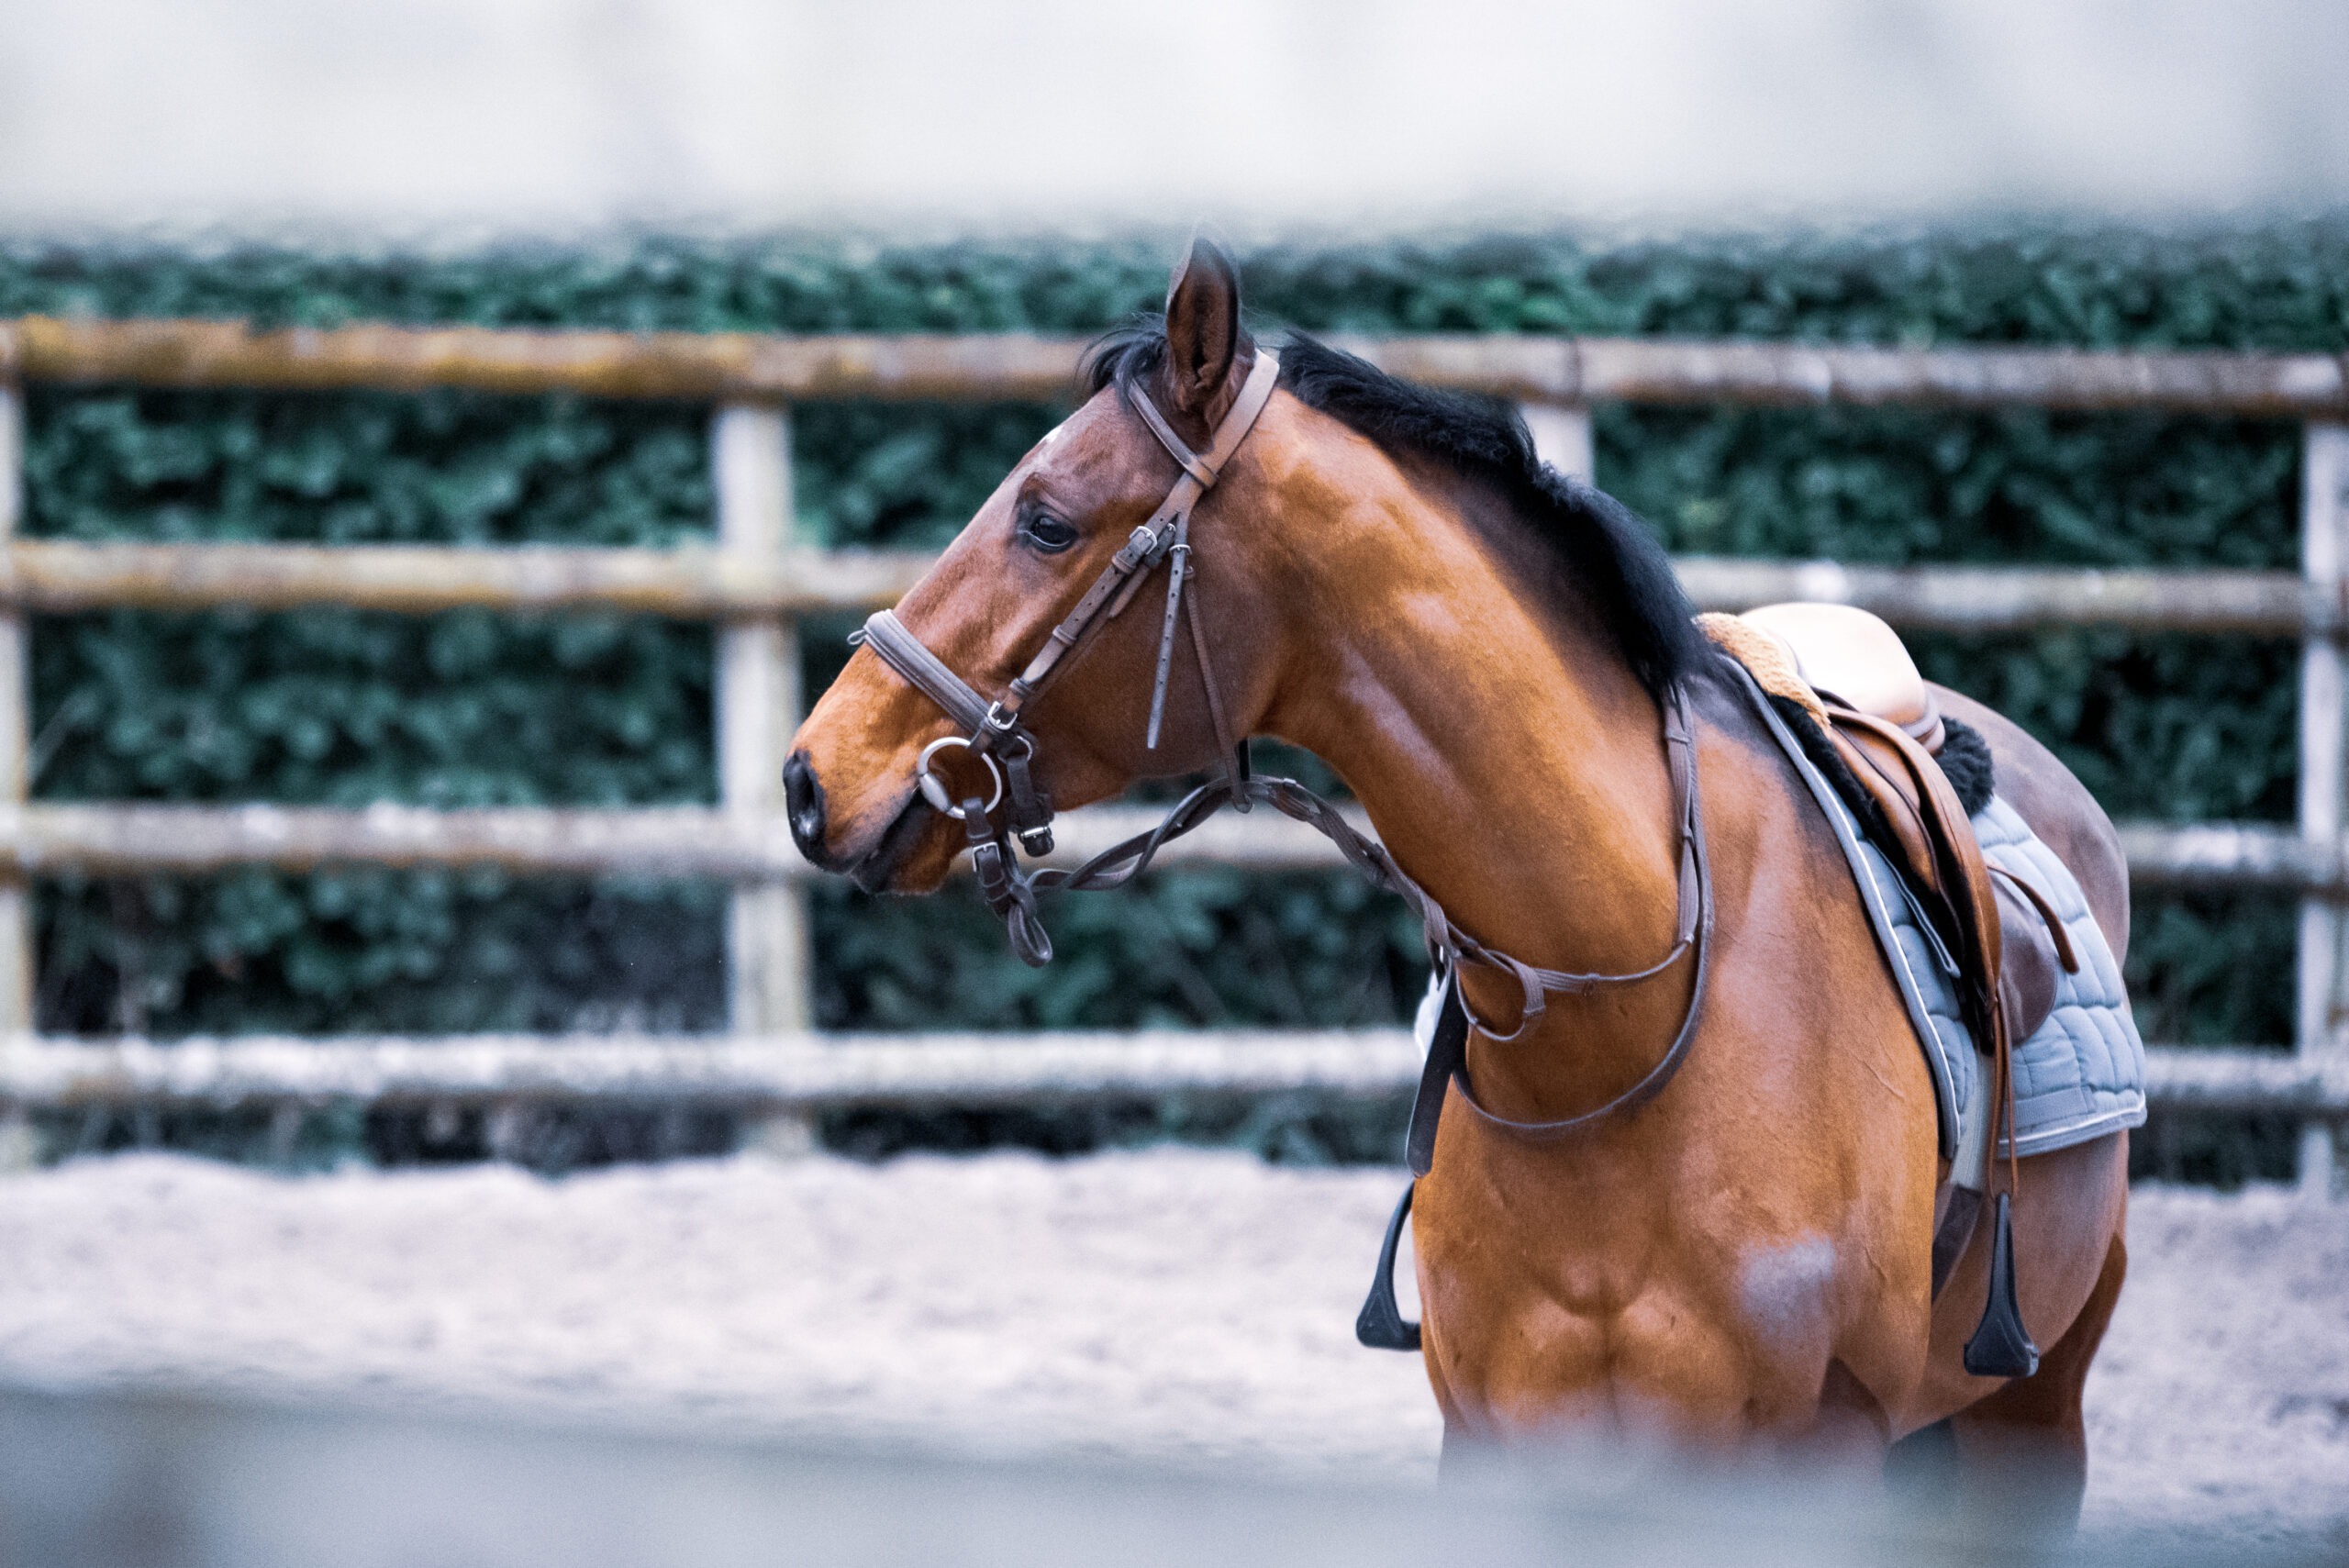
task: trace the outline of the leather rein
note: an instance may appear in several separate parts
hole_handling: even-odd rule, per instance
[[[1192,450],[1138,385],[1123,389],[1127,401],[1182,471],[1164,500],[1130,537],[1000,699],[987,699],[945,664],[890,610],[876,611],[852,637],[943,710],[963,732],[930,743],[916,764],[918,788],[933,808],[963,824],[982,896],[1005,925],[1012,950],[1031,967],[1050,962],[1053,949],[1036,908],[1038,890],[1107,891],[1142,874],[1164,845],[1192,831],[1227,803],[1243,813],[1261,802],[1321,833],[1374,884],[1401,896],[1420,918],[1429,956],[1445,983],[1442,1012],[1413,1112],[1408,1156],[1415,1170],[1424,1175],[1445,1090],[1453,1087],[1482,1120],[1534,1139],[1568,1136],[1654,1097],[1676,1072],[1698,1029],[1709,964],[1712,894],[1687,693],[1675,683],[1660,706],[1677,844],[1675,941],[1660,961],[1635,973],[1583,974],[1533,966],[1486,945],[1461,929],[1377,840],[1355,830],[1334,806],[1294,780],[1253,773],[1244,736],[1234,736],[1210,662],[1191,565],[1190,517],[1266,406],[1279,377],[1277,356],[1261,349],[1239,395],[1204,453]],[[1023,715],[1097,628],[1122,614],[1159,564],[1170,566],[1145,738],[1148,750],[1158,746],[1178,628],[1186,617],[1219,749],[1222,775],[1191,790],[1155,828],[1123,840],[1071,869],[1019,870],[1012,840],[1034,858],[1052,853],[1053,805],[1033,778],[1036,740]],[[1697,967],[1688,1006],[1674,1040],[1648,1074],[1613,1100],[1582,1116],[1548,1122],[1515,1122],[1486,1112],[1470,1091],[1464,1043],[1470,1027],[1497,1043],[1519,1039],[1543,1016],[1549,993],[1578,994],[1655,977],[1694,951]],[[1459,982],[1464,962],[1501,970],[1517,979],[1523,997],[1518,1026],[1504,1032],[1473,1013]],[[944,750],[962,750],[986,767],[992,797],[971,795],[957,802],[931,762]]]

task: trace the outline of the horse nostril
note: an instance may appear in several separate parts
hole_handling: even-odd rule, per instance
[[[821,786],[805,752],[795,752],[786,762],[783,776],[789,825],[795,842],[805,857],[820,863],[825,840],[826,814]]]

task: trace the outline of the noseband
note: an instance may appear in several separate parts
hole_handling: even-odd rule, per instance
[[[990,701],[952,671],[889,610],[877,611],[850,640],[862,643],[940,706],[964,733],[930,742],[916,763],[920,793],[939,811],[963,823],[980,889],[1019,957],[1032,967],[1050,962],[1053,950],[1035,906],[1038,889],[1108,890],[1141,875],[1164,844],[1193,830],[1226,803],[1243,812],[1260,801],[1324,834],[1371,882],[1403,897],[1421,919],[1430,959],[1445,980],[1444,1005],[1412,1118],[1409,1162],[1424,1174],[1444,1093],[1454,1087],[1478,1117],[1505,1130],[1543,1139],[1577,1131],[1654,1096],[1675,1073],[1697,1029],[1709,957],[1712,898],[1686,692],[1675,684],[1663,702],[1663,731],[1678,844],[1675,945],[1656,964],[1628,973],[1574,973],[1533,966],[1488,947],[1460,929],[1376,840],[1355,831],[1335,806],[1293,780],[1254,775],[1243,737],[1233,735],[1210,664],[1196,587],[1188,595],[1190,517],[1266,406],[1278,378],[1277,357],[1263,349],[1205,454],[1190,450],[1139,385],[1123,389],[1128,401],[1182,471],[1163,502],[1130,537],[1001,698]],[[1037,858],[1052,851],[1052,802],[1032,778],[1036,741],[1022,715],[1091,634],[1123,612],[1152,572],[1170,564],[1145,743],[1154,751],[1160,736],[1178,624],[1185,606],[1224,775],[1193,789],[1156,828],[1121,841],[1073,869],[1019,870],[1011,839]],[[1492,1116],[1473,1097],[1464,1046],[1470,1027],[1497,1043],[1517,1039],[1540,1019],[1549,993],[1586,994],[1602,985],[1635,983],[1660,974],[1693,951],[1698,967],[1684,1023],[1665,1053],[1642,1079],[1598,1109],[1562,1121],[1523,1124]],[[1459,984],[1464,962],[1498,969],[1517,979],[1523,997],[1519,1025],[1504,1032],[1474,1015]],[[957,803],[932,765],[939,752],[953,748],[980,760],[989,771],[991,799],[973,794]]]

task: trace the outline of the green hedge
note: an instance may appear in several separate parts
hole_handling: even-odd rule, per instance
[[[83,616],[36,627],[37,794],[50,798],[652,804],[710,798],[707,629],[610,617],[400,619],[317,611],[273,617]],[[1698,334],[1911,344],[1976,341],[2341,350],[2349,345],[2349,222],[2186,233],[2039,229],[1834,239],[1611,243],[1558,238],[1256,249],[1243,261],[1260,321],[1318,329]],[[248,872],[229,878],[50,884],[42,894],[43,1023],[71,1029],[707,1027],[718,1018],[721,902],[715,889],[365,873],[302,877]],[[2296,559],[2297,437],[2288,426],[2160,417],[1608,409],[1597,420],[1600,476],[1683,550],[1872,560],[2288,567]],[[550,398],[163,393],[41,388],[28,400],[28,528],[62,537],[667,543],[707,527],[702,409]],[[1161,297],[1169,251],[1153,241],[886,246],[791,238],[422,255],[0,245],[0,314],[202,315],[317,325],[372,319],[711,329],[1091,332]],[[1415,939],[1391,908],[1341,878],[1170,873],[1143,893],[1053,906],[1065,958],[1041,975],[1019,970],[963,895],[918,910],[828,887],[817,898],[823,1021],[845,1027],[1351,1021],[1398,1016],[1416,979]],[[1923,639],[1928,670],[2006,708],[2054,745],[2121,816],[2288,817],[2294,764],[2292,651],[2276,643],[2073,632],[1977,641]],[[794,421],[800,517],[832,543],[935,543],[950,534],[1054,415],[1048,407],[804,406]],[[2289,916],[2277,899],[2142,900],[2132,970],[2151,1035],[2277,1040],[2288,1033]],[[838,628],[811,632],[811,664],[833,659]]]

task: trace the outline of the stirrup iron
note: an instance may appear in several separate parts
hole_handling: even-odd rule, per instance
[[[2021,1318],[2017,1300],[2009,1195],[2001,1192],[1995,1199],[1988,1296],[1982,1319],[1963,1351],[1963,1367],[1970,1375],[2009,1378],[2032,1377],[2039,1368],[2041,1354]]]
[[[1402,1228],[1409,1213],[1416,1184],[1415,1180],[1408,1184],[1388,1223],[1378,1257],[1375,1280],[1355,1323],[1356,1340],[1366,1348],[1398,1351],[1419,1351],[1421,1347],[1421,1324],[1402,1319],[1392,1279]]]

